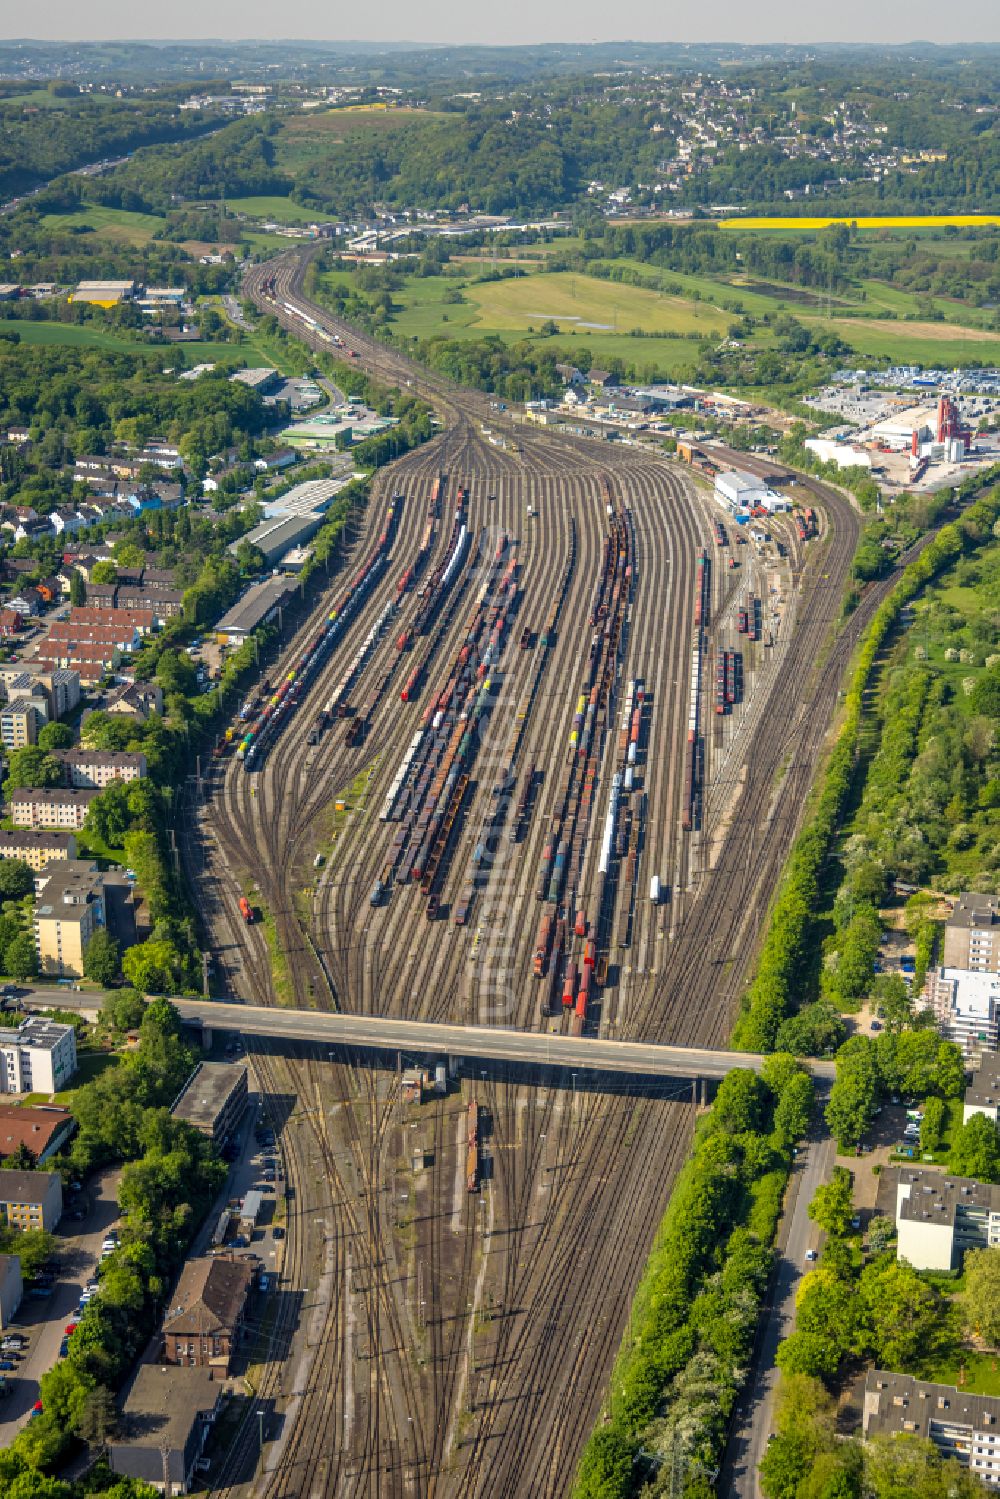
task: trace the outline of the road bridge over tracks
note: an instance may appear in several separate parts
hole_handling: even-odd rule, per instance
[[[760,1070],[766,1058],[754,1054],[642,1042],[566,1036],[493,1027],[412,1021],[387,1016],[353,1015],[176,998],[171,1000],[184,1022],[207,1031],[229,1031],[278,1041],[315,1043],[334,1050],[343,1048],[451,1056],[470,1060],[641,1077],[718,1082],[735,1068]],[[99,1007],[102,997],[73,994],[51,999],[62,1007],[83,1010]],[[804,1063],[819,1081],[833,1080],[834,1063],[810,1058]]]

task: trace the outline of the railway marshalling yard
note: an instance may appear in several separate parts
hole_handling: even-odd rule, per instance
[[[233,756],[219,761],[184,830],[183,857],[201,909],[220,991],[252,1001],[415,1018],[703,1045],[722,1045],[833,717],[844,664],[880,593],[873,592],[844,626],[839,611],[860,519],[839,493],[800,479],[804,502],[817,509],[817,534],[803,543],[789,515],[767,522],[777,548],[743,540],[691,473],[657,453],[513,428],[500,429],[485,397],[451,387],[308,303],[300,290],[305,261],[292,255],[253,269],[246,290],[315,348],[340,335],[375,376],[421,390],[443,425],[436,439],[379,472],[341,564],[281,658],[293,664],[374,547],[393,505],[388,562],[252,772]],[[404,1104],[399,1070],[425,1058],[335,1057],[316,1047],[269,1049],[249,1040],[256,1077],[280,1128],[290,1188],[282,1281],[263,1330],[247,1414],[216,1487],[257,1495],[564,1496],[589,1429],[599,1415],[631,1300],[695,1122],[690,1085],[626,1084],[459,1064],[446,1096]],[[451,581],[407,651],[398,639],[419,624],[420,592],[453,555],[459,507],[468,537]],[[313,745],[308,733],[378,620],[384,621],[348,691],[352,718],[333,718]],[[715,712],[718,653],[741,653],[731,706]],[[441,745],[460,742],[473,704],[476,724],[449,783]],[[467,1190],[471,1103],[478,1105],[477,1191]],[[757,640],[737,628],[750,593],[761,603]],[[249,891],[268,920],[246,926],[237,903]],[[396,797],[389,796],[419,729],[422,743]],[[397,583],[411,565],[422,570],[397,599]],[[465,665],[470,680],[438,705]],[[426,666],[406,702],[400,696],[418,665]],[[257,1409],[269,1412],[262,1458]],[[618,811],[609,845],[605,827],[612,798]]]

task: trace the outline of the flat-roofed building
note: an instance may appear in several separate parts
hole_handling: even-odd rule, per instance
[[[910,1434],[932,1441],[943,1457],[955,1460],[971,1470],[981,1481],[994,1487],[1000,1487],[1000,1398],[969,1394],[954,1387],[922,1381],[907,1375],[876,1369],[867,1374],[864,1393],[862,1431],[865,1438]]]
[[[44,698],[47,704],[49,720],[65,717],[78,705],[80,698],[80,677],[74,670],[60,668],[48,670],[35,661],[0,666],[0,685],[8,700],[18,697],[33,699]]]
[[[943,963],[944,968],[965,969],[978,972],[1000,972],[1000,896],[963,892],[959,897],[945,924]]]
[[[941,1033],[948,1039],[961,1046],[967,1056],[975,1056],[983,1052],[996,1052],[1000,1036],[1000,973],[974,971],[941,967],[928,973],[922,1002],[934,1013]]]
[[[54,1231],[62,1214],[62,1181],[59,1172],[0,1168],[0,1222],[19,1231],[36,1230]]]
[[[70,296],[70,302],[82,302],[111,308],[124,300],[129,300],[135,295],[135,280],[86,280],[80,282]]]
[[[255,367],[237,370],[229,377],[231,381],[242,384],[262,395],[266,394],[276,388],[281,379],[279,372],[273,367]]]
[[[11,793],[8,802],[12,820],[17,827],[61,829],[77,831],[83,827],[88,807],[93,799],[101,793],[95,789],[55,788],[21,788]]]
[[[170,1111],[174,1118],[182,1120],[219,1143],[225,1141],[233,1132],[244,1114],[248,1100],[248,1076],[246,1065],[204,1062],[195,1069]]]
[[[323,523],[324,517],[317,513],[280,515],[264,521],[244,537],[229,547],[233,555],[243,543],[247,542],[259,549],[267,565],[272,566],[282,561],[292,549],[311,539]]]
[[[23,1297],[23,1283],[20,1259],[17,1254],[0,1254],[0,1331],[6,1332],[15,1318]]]
[[[915,1270],[959,1270],[964,1254],[970,1249],[1000,1246],[1000,1187],[923,1168],[902,1166],[887,1168],[879,1185],[879,1205],[895,1218],[897,1233],[897,1258],[912,1265]]]
[[[0,1029],[0,1093],[14,1094],[36,1092],[50,1094],[63,1090],[77,1070],[76,1034],[73,1026],[38,1016],[28,1016],[18,1027]]]
[[[41,973],[59,977],[83,977],[85,951],[96,930],[107,926],[107,915],[104,878],[95,864],[85,860],[71,860],[62,865],[49,864],[36,882],[35,933]]]
[[[11,832],[0,830],[0,859],[10,859],[21,860],[37,873],[54,861],[76,860],[77,848],[75,835],[70,832],[35,829],[19,829]]]
[[[48,708],[44,698],[19,697],[0,707],[0,740],[6,750],[10,751],[36,744],[40,730],[48,720]]]
[[[196,1465],[218,1412],[222,1396],[222,1385],[214,1382],[210,1369],[142,1363],[124,1403],[120,1428],[109,1444],[109,1464],[115,1474],[144,1482],[163,1491],[165,1478],[174,1492],[188,1492],[196,1473]]]
[[[963,1122],[967,1123],[976,1113],[983,1113],[995,1123],[1000,1122],[1000,1054],[983,1054],[978,1068],[973,1074],[964,1096]]]
[[[746,514],[753,508],[762,505],[768,490],[768,482],[761,477],[737,470],[723,471],[716,475],[714,487],[716,495],[733,515]]]

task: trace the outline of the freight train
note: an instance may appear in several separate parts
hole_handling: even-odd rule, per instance
[[[259,768],[267,744],[273,740],[293,713],[302,695],[347,625],[385,568],[398,513],[398,502],[395,498],[388,506],[381,534],[362,566],[328,616],[322,629],[310,642],[304,651],[282,675],[264,706],[240,741],[237,754],[247,770]]]

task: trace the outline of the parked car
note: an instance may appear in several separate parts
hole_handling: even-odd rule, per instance
[[[58,1356],[60,1358],[65,1358],[68,1353],[68,1338],[64,1336],[61,1341]]]
[[[66,1326],[64,1330],[65,1337],[69,1337],[74,1333],[79,1324],[75,1321],[71,1321]]]
[[[28,1340],[26,1336],[18,1334],[9,1334],[0,1341],[0,1352],[15,1351],[19,1351],[26,1345]]]
[[[286,1234],[284,1230],[280,1225],[273,1227],[272,1234],[273,1239],[278,1240],[282,1240]]]
[[[0,1370],[7,1372],[16,1370],[16,1362],[8,1358],[0,1358]]]
[[[817,1259],[817,1251],[811,1248],[806,1251],[805,1257],[807,1261],[812,1262]]]

